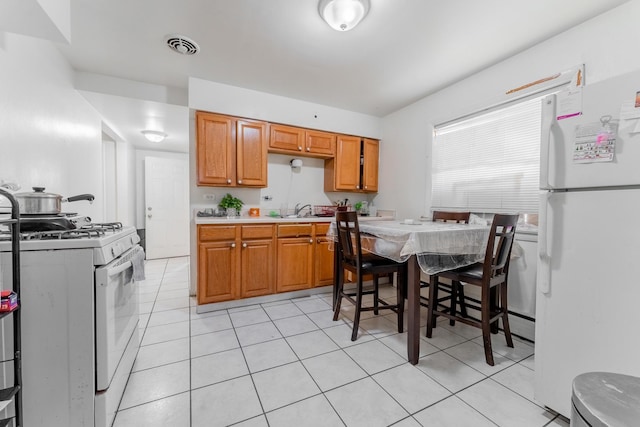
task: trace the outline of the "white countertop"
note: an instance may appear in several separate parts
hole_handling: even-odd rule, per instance
[[[314,216],[298,218],[286,218],[263,216],[257,217],[244,216],[233,218],[219,217],[194,217],[195,224],[215,224],[219,225],[228,224],[263,223],[328,223],[333,221],[334,217],[314,217]],[[374,217],[363,216],[358,217],[359,221],[386,220],[393,219],[390,217]]]

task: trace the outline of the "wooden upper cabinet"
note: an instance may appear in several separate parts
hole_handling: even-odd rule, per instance
[[[197,129],[197,167],[198,185],[234,187],[241,186],[266,187],[267,181],[268,124],[264,122],[242,119],[200,111],[196,113]]]
[[[241,186],[266,187],[267,183],[268,130],[268,124],[264,122],[250,120],[238,119],[236,123],[237,163],[237,180],[236,185]]]
[[[270,128],[269,151],[272,152],[286,154],[296,154],[304,156],[326,158],[332,157],[335,152],[335,148],[336,134],[325,132],[306,129],[290,126],[275,124],[271,124]]]
[[[302,152],[304,148],[304,144],[305,130],[300,128],[276,124],[272,124],[270,130],[269,149],[273,152],[282,152],[286,153],[295,152]]]
[[[337,137],[335,158],[325,160],[325,178],[324,191],[373,192],[378,192],[379,141],[371,139],[342,135]]]
[[[361,142],[360,137],[342,135],[338,135],[336,143],[336,153],[334,158],[325,161],[325,191],[348,191],[353,192],[360,191],[360,164]]]
[[[379,141],[371,139],[363,139],[363,161],[362,184],[362,189],[367,192],[378,192],[378,180],[379,158]]]
[[[236,153],[235,120],[230,117],[197,111],[196,115],[197,127],[197,185],[224,186],[233,186],[236,180]]]
[[[326,132],[307,130],[305,133],[305,149],[307,153],[330,157],[334,156],[336,143],[336,134]]]

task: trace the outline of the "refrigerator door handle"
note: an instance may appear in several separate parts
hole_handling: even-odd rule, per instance
[[[548,236],[551,228],[548,220],[549,216],[547,211],[549,208],[550,200],[554,193],[546,191],[540,194],[540,204],[539,219],[540,229],[538,245],[538,253],[539,259],[538,266],[537,281],[539,291],[546,295],[550,292],[551,278],[551,268],[550,264],[551,260],[551,251],[548,246]]]
[[[542,101],[541,134],[540,161],[540,189],[550,189],[549,176],[549,171],[550,167],[549,162],[549,155],[552,136],[552,127],[555,122],[556,100],[556,95],[548,95]]]

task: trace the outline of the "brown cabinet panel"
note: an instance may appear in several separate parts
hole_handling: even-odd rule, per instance
[[[197,127],[197,185],[232,187],[240,186],[267,187],[268,123],[252,120],[239,119],[233,117],[198,111],[196,115]]]
[[[237,141],[237,186],[243,186],[267,187],[267,166],[268,142],[267,123],[247,120],[237,120],[236,137]]]
[[[234,121],[231,117],[202,112],[196,112],[197,128],[197,185],[204,185],[227,186],[234,185],[236,176],[236,150]]]
[[[242,239],[273,238],[274,229],[272,224],[268,225],[245,225],[241,226],[241,235]]]
[[[331,133],[277,124],[271,124],[270,128],[269,151],[277,153],[297,155],[312,157],[329,158],[335,155],[336,134]]]
[[[315,226],[315,232],[316,236],[322,236],[326,235],[329,229],[330,225],[330,223],[316,223]]]
[[[378,192],[379,142],[377,140],[341,135],[338,135],[335,158],[325,160],[325,174],[324,191],[373,192]]]
[[[292,237],[311,236],[313,228],[312,224],[307,223],[305,224],[294,224],[278,225],[278,234],[277,234],[279,238],[284,237]]]
[[[363,155],[364,161],[363,160],[362,190],[369,192],[378,192],[378,177],[379,155],[379,141],[370,139],[363,139]]]
[[[325,236],[316,236],[315,252],[314,279],[314,286],[324,286],[332,284],[334,281],[334,261],[333,242]]]
[[[275,291],[275,240],[273,238],[266,240],[253,240],[243,241],[241,247],[241,298],[253,297],[257,296],[273,294]]]
[[[278,239],[277,256],[277,274],[276,278],[277,282],[276,288],[277,292],[282,292],[306,289],[312,287],[313,281],[313,258],[314,240],[310,237],[304,237],[300,238],[288,238]]]
[[[198,304],[206,304],[235,299],[238,295],[239,275],[239,247],[232,241],[227,242],[203,243],[198,245],[198,295],[197,293]]]
[[[198,228],[198,242],[209,241],[235,240],[236,234],[236,226],[222,226],[200,225]]]
[[[329,157],[335,155],[336,138],[336,134],[326,132],[307,130],[305,133],[305,152],[312,154],[321,155]]]
[[[360,191],[360,162],[361,142],[359,137],[355,137],[343,135],[339,135],[336,144],[336,157],[325,161],[325,191],[348,191],[353,192]]]
[[[275,124],[270,125],[270,132],[269,145],[270,151],[289,153],[303,152],[304,148],[304,144],[305,130],[301,128]]]

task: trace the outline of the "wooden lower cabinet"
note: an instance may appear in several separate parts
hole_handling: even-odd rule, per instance
[[[313,256],[314,252],[313,227],[312,223],[300,223],[298,224],[281,224],[277,225],[278,246],[277,251],[277,283],[276,288],[277,292],[283,292],[307,289],[313,287]]]
[[[241,246],[241,287],[240,298],[252,297],[273,294],[275,291],[275,277],[276,243],[273,224],[251,224],[240,226]]]
[[[334,270],[334,262],[333,241],[326,236],[330,224],[323,224],[317,223],[315,226],[315,238],[314,259],[315,263],[314,268],[314,281],[313,283],[315,287],[325,286],[333,284]]]
[[[212,242],[200,243],[198,246],[198,292],[197,294],[198,304],[205,304],[231,300],[238,298],[238,288],[240,268],[240,253],[239,248],[235,241],[221,241],[219,242]]]
[[[326,238],[329,223],[303,224],[267,224],[217,225],[201,224],[197,226],[198,244],[198,283],[197,296],[198,304],[206,304],[312,288],[333,284],[333,253],[331,241]]]

